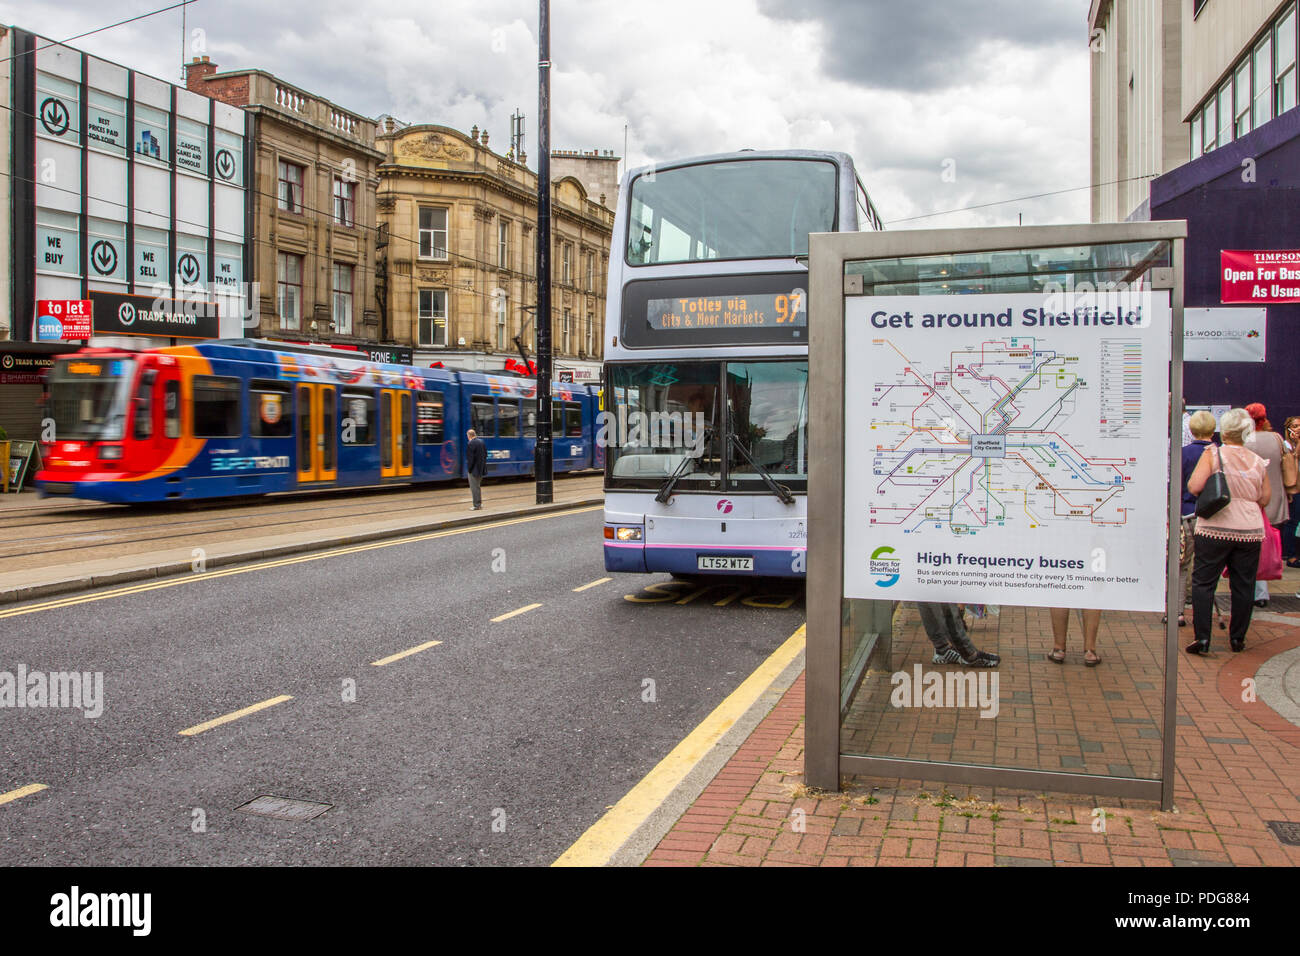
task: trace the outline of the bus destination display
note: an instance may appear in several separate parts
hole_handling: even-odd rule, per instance
[[[807,327],[806,295],[804,290],[798,289],[789,292],[770,294],[717,295],[648,299],[647,316],[650,325],[654,330]]]

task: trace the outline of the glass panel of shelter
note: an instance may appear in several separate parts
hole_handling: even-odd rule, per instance
[[[1159,614],[1102,610],[1096,646],[1103,665],[1085,668],[1082,612],[1056,612],[1068,621],[1067,655],[1064,664],[1048,659],[1054,645],[1052,611],[1043,607],[903,602],[846,598],[841,603],[840,753],[914,761],[1072,773],[1134,779],[1160,779],[1162,753],[1166,631]],[[866,295],[960,295],[983,292],[1040,293],[1061,288],[1112,288],[1107,282],[1149,287],[1149,269],[1169,265],[1169,244],[1163,241],[1066,248],[1047,248],[846,262],[845,275],[861,275]],[[948,690],[957,682],[968,692],[965,704],[944,697],[937,706],[928,706],[916,678],[935,672]],[[972,666],[943,653],[955,633],[976,649],[1001,657],[997,667]],[[846,483],[872,477],[846,475]],[[1168,455],[1164,446],[1151,452]]]

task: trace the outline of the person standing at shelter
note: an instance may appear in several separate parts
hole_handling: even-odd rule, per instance
[[[1197,497],[1188,490],[1188,481],[1208,446],[1213,444],[1212,437],[1216,427],[1215,419],[1208,411],[1200,410],[1191,416],[1188,425],[1193,440],[1182,448],[1182,497],[1180,543],[1180,587],[1179,592],[1182,597],[1178,615],[1178,625],[1182,628],[1186,623],[1183,608],[1191,602],[1191,586],[1194,551],[1195,511]]]
[[[1282,529],[1283,555],[1289,568],[1300,568],[1300,541],[1297,537],[1300,523],[1300,490],[1292,493],[1289,503],[1290,517]],[[1296,475],[1300,479],[1300,416],[1291,416],[1286,419],[1282,433],[1285,449],[1291,457]]]
[[[1001,656],[977,649],[968,636],[961,613],[955,605],[944,603],[916,602],[924,629],[934,648],[933,664],[961,664],[974,667],[998,667]]]
[[[1208,445],[1187,483],[1189,493],[1199,495],[1215,471],[1224,471],[1231,499],[1225,507],[1208,517],[1196,517],[1195,552],[1192,579],[1193,624],[1196,640],[1185,648],[1188,653],[1203,654],[1209,651],[1214,593],[1223,568],[1228,568],[1231,597],[1230,645],[1234,651],[1242,651],[1252,615],[1253,583],[1257,571],[1264,532],[1264,516],[1260,510],[1269,504],[1271,492],[1265,462],[1242,444],[1253,435],[1253,419],[1243,408],[1227,411],[1218,423],[1223,446]]]
[[[486,473],[487,456],[485,444],[473,428],[467,431],[466,469],[472,496],[472,505],[471,510],[481,510],[481,482]]]
[[[1270,501],[1265,510],[1265,516],[1269,524],[1279,529],[1287,522],[1289,515],[1288,499],[1284,489],[1283,467],[1284,459],[1288,457],[1281,437],[1273,431],[1267,418],[1265,406],[1260,403],[1252,403],[1244,408],[1253,421],[1254,433],[1244,441],[1244,446],[1265,461],[1270,491]],[[1255,607],[1267,607],[1269,597],[1268,581],[1255,580],[1254,589]]]

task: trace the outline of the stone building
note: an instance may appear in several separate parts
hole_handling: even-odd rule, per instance
[[[535,237],[537,180],[534,171],[490,150],[488,134],[475,127],[469,135],[438,125],[403,126],[390,119],[376,141],[385,156],[379,167],[378,216],[387,243],[380,251],[379,308],[396,343],[414,347],[416,365],[440,361],[450,366],[487,370],[503,368],[508,360],[519,358],[514,339],[519,336],[531,360],[535,357],[536,321]],[[578,381],[598,371],[601,356],[606,277],[614,213],[575,176],[555,176],[552,185],[553,280],[552,327],[556,371],[573,370]]]
[[[384,155],[375,148],[377,123],[259,70],[222,71],[206,57],[196,58],[187,67],[187,88],[243,109],[254,116],[253,213],[252,217],[253,279],[258,285],[255,320],[250,318],[245,334],[278,339],[317,341],[362,346],[391,340],[380,324],[375,292],[377,166]]]

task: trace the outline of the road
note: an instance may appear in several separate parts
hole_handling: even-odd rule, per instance
[[[0,805],[0,864],[342,864],[548,864],[617,801],[803,621],[802,594],[772,584],[705,591],[661,576],[605,576],[601,559],[599,510],[585,510],[383,542],[47,602],[3,609],[0,670],[103,672],[103,714],[93,719],[68,709],[0,708],[0,795],[34,783],[48,788]],[[262,795],[327,804],[331,809],[307,821],[270,819],[235,810]],[[264,709],[186,736],[181,732],[278,697]],[[383,665],[373,663],[422,647]]]

